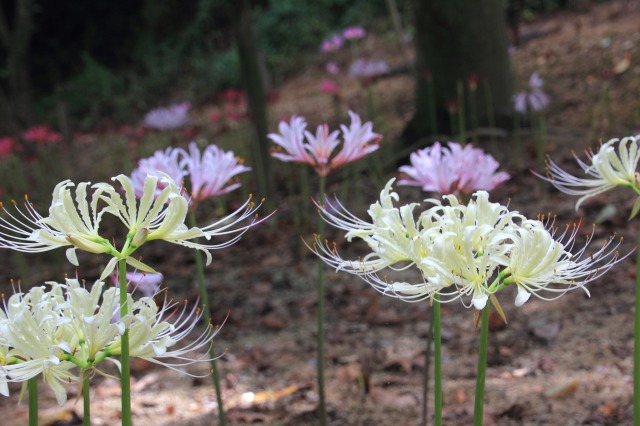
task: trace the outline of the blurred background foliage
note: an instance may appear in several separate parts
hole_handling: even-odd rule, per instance
[[[62,99],[66,104],[70,115],[78,120],[79,127],[86,129],[96,124],[98,118],[111,117],[118,121],[126,121],[126,117],[175,100],[188,99],[195,104],[209,100],[222,89],[240,86],[240,76],[232,29],[233,2],[202,0],[193,2],[144,0],[75,2],[58,2],[43,0],[35,3],[33,17],[33,29],[29,51],[29,70],[35,116],[42,121],[51,121],[55,105]],[[255,35],[268,70],[270,83],[281,81],[293,72],[310,63],[318,53],[322,39],[346,26],[364,23],[384,31],[389,28],[386,0],[316,0],[279,0],[252,3]],[[15,4],[3,1],[2,6],[10,22]],[[410,0],[399,0],[398,5],[403,14],[410,14]],[[3,63],[6,55],[0,52],[0,59]]]

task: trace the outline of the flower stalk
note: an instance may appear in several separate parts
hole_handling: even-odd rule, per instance
[[[207,289],[205,284],[204,267],[200,251],[194,251],[197,279],[197,284],[202,304],[203,316],[205,327],[211,327],[211,322],[210,306]],[[216,394],[216,399],[218,407],[218,416],[219,426],[226,426],[226,418],[223,404],[219,372],[217,366],[217,359],[215,355],[213,340],[209,348],[209,352],[211,359],[212,378]],[[194,212],[190,211],[188,215],[189,217],[190,226],[194,227],[196,222]]]
[[[37,376],[27,380],[29,409],[28,408],[29,416],[29,426],[38,426],[38,389]]]
[[[322,258],[318,258],[317,296],[317,376],[319,403],[318,408],[319,419],[321,426],[326,426],[327,422],[325,394],[324,369],[324,322],[325,318],[324,309],[325,266]],[[321,241],[324,239],[324,220],[320,217],[318,222],[318,235]],[[324,176],[320,176],[319,181],[319,193],[323,196],[325,189],[326,180]]]
[[[489,303],[481,310],[481,323],[478,355],[477,364],[477,373],[475,393],[474,414],[474,426],[483,426],[483,418],[484,400],[487,358],[488,346],[489,322],[489,313],[491,304]]]
[[[121,366],[121,399],[122,421],[122,426],[132,426],[131,400],[130,379],[129,332],[127,327],[121,337],[121,354],[120,358]],[[120,259],[118,262],[119,288],[120,318],[125,318],[129,313],[128,308],[126,268],[126,259]],[[126,245],[130,241],[128,238]]]
[[[434,400],[435,426],[442,426],[442,408],[443,404],[442,383],[442,373],[441,369],[442,361],[441,332],[441,307],[437,295],[434,295],[433,302],[434,348]]]
[[[83,405],[83,426],[91,426],[90,405],[90,369],[87,368],[82,370],[82,383]]]

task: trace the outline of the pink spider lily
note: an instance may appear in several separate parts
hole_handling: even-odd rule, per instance
[[[510,178],[509,174],[502,172],[496,172],[500,164],[490,155],[485,153],[480,149],[468,144],[464,147],[454,142],[449,142],[448,147],[444,147],[437,141],[431,146],[415,152],[410,155],[411,165],[401,166],[399,171],[405,174],[405,178],[398,181],[400,185],[420,186],[423,191],[436,192],[442,194],[470,194],[478,190],[491,190]]]
[[[342,149],[335,154],[333,153],[340,144],[339,136],[340,131],[329,132],[329,128],[327,124],[318,125],[315,136],[306,130],[307,123],[302,117],[293,116],[289,123],[281,121],[279,125],[279,134],[271,133],[267,136],[286,152],[277,151],[273,152],[272,156],[286,162],[303,162],[312,166],[320,176],[326,176],[332,170],[344,164],[355,161],[373,152],[379,148],[379,142],[382,136],[372,131],[372,123],[368,122],[363,125],[359,116],[349,110],[352,124],[348,127],[341,125],[342,138]]]
[[[189,152],[183,151],[183,156],[180,162],[181,167],[189,178],[191,186],[190,192],[192,203],[196,204],[208,198],[230,192],[240,187],[240,182],[232,182],[232,179],[239,174],[250,171],[251,168],[243,165],[242,160],[238,158],[230,151],[225,152],[215,145],[210,145],[201,153],[195,142],[191,142],[189,146]]]

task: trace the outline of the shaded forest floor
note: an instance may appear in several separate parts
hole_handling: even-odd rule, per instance
[[[620,425],[632,423],[632,367],[635,264],[631,256],[589,287],[591,298],[578,290],[550,303],[531,298],[521,309],[513,307],[514,291],[499,294],[509,325],[493,322],[486,388],[486,425]],[[247,233],[238,244],[214,254],[214,263],[206,270],[214,318],[219,324],[229,312],[228,321],[216,339],[216,347],[225,354],[218,360],[230,425],[316,425],[314,410],[317,402],[315,375],[315,292],[316,260],[307,252],[293,223],[293,212],[303,201],[288,197],[284,187],[279,194],[277,219]],[[541,72],[553,101],[548,114],[547,152],[567,170],[578,171],[570,151],[579,153],[599,140],[639,133],[640,83],[640,6],[631,1],[614,1],[579,12],[561,12],[522,26],[521,32],[527,40],[514,54],[520,83],[524,85],[533,70]],[[326,386],[331,425],[414,425],[420,419],[425,340],[430,309],[425,303],[409,304],[381,297],[360,280],[328,270],[326,286]],[[497,141],[501,149],[493,152],[513,178],[491,193],[491,197],[531,217],[550,211],[558,215],[558,225],[581,220],[587,233],[596,217],[600,217],[594,241],[602,241],[615,232],[625,237],[621,252],[629,253],[640,230],[637,220],[626,222],[634,199],[622,189],[596,196],[576,212],[574,199],[559,193],[533,176],[528,170],[536,167],[529,130],[522,134],[525,156],[519,161],[513,157],[513,138],[510,134]],[[208,425],[217,423],[215,396],[208,378],[196,379],[143,362],[133,363],[133,409],[135,425]],[[477,343],[472,311],[454,302],[443,306],[444,412],[446,425],[469,425],[472,420]],[[314,123],[332,119],[332,99],[318,92],[323,67],[321,63],[280,87],[280,100],[272,107],[274,117],[298,113]],[[411,114],[412,82],[408,75],[378,81],[375,87],[376,129],[391,141]],[[159,245],[146,255],[164,262],[165,282],[174,298],[196,300],[191,252]],[[119,386],[115,379],[97,377],[92,384],[92,413],[95,426],[119,423]],[[41,386],[42,425],[78,424],[83,406],[70,386],[70,401],[60,409],[45,385]],[[351,185],[350,202],[360,202],[360,214],[378,198],[379,184],[366,176]],[[16,405],[20,387],[12,386],[12,397],[0,399],[5,426],[26,424],[27,404]],[[370,38],[363,49],[394,66],[404,61],[392,41]],[[343,108],[365,111],[365,97],[359,87],[345,78],[343,85]],[[429,196],[415,189],[400,187],[401,202],[419,201]],[[338,239],[343,254],[357,257],[362,246],[346,245],[332,229],[328,236]],[[334,176],[327,191],[340,193],[341,176]],[[206,373],[207,366],[198,366],[191,373]],[[484,149],[491,151],[491,142],[481,141]]]

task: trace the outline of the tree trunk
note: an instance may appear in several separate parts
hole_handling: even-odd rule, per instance
[[[266,96],[261,73],[259,57],[251,26],[251,10],[249,0],[238,0],[237,8],[234,13],[236,19],[235,26],[237,47],[242,77],[247,93],[249,112],[255,127],[255,138],[253,147],[254,175],[257,179],[260,196],[266,197],[273,194],[273,188],[270,163],[267,116]]]
[[[430,104],[435,105],[438,133],[447,133],[450,127],[447,103],[458,99],[458,87],[473,75],[478,76],[478,85],[475,92],[478,123],[486,124],[489,120],[487,99],[491,103],[497,125],[509,122],[512,115],[512,97],[514,85],[509,59],[504,0],[415,0],[416,22],[416,71],[415,114],[405,129],[402,142],[407,146],[433,133],[430,123]],[[429,78],[432,78],[433,94],[429,93]]]
[[[31,105],[28,62],[29,45],[32,32],[33,4],[31,0],[15,0],[15,15],[10,27],[4,9],[0,6],[0,44],[5,52],[7,75],[6,82],[3,86],[2,107],[6,114],[5,119],[5,124],[14,133],[33,124]]]

